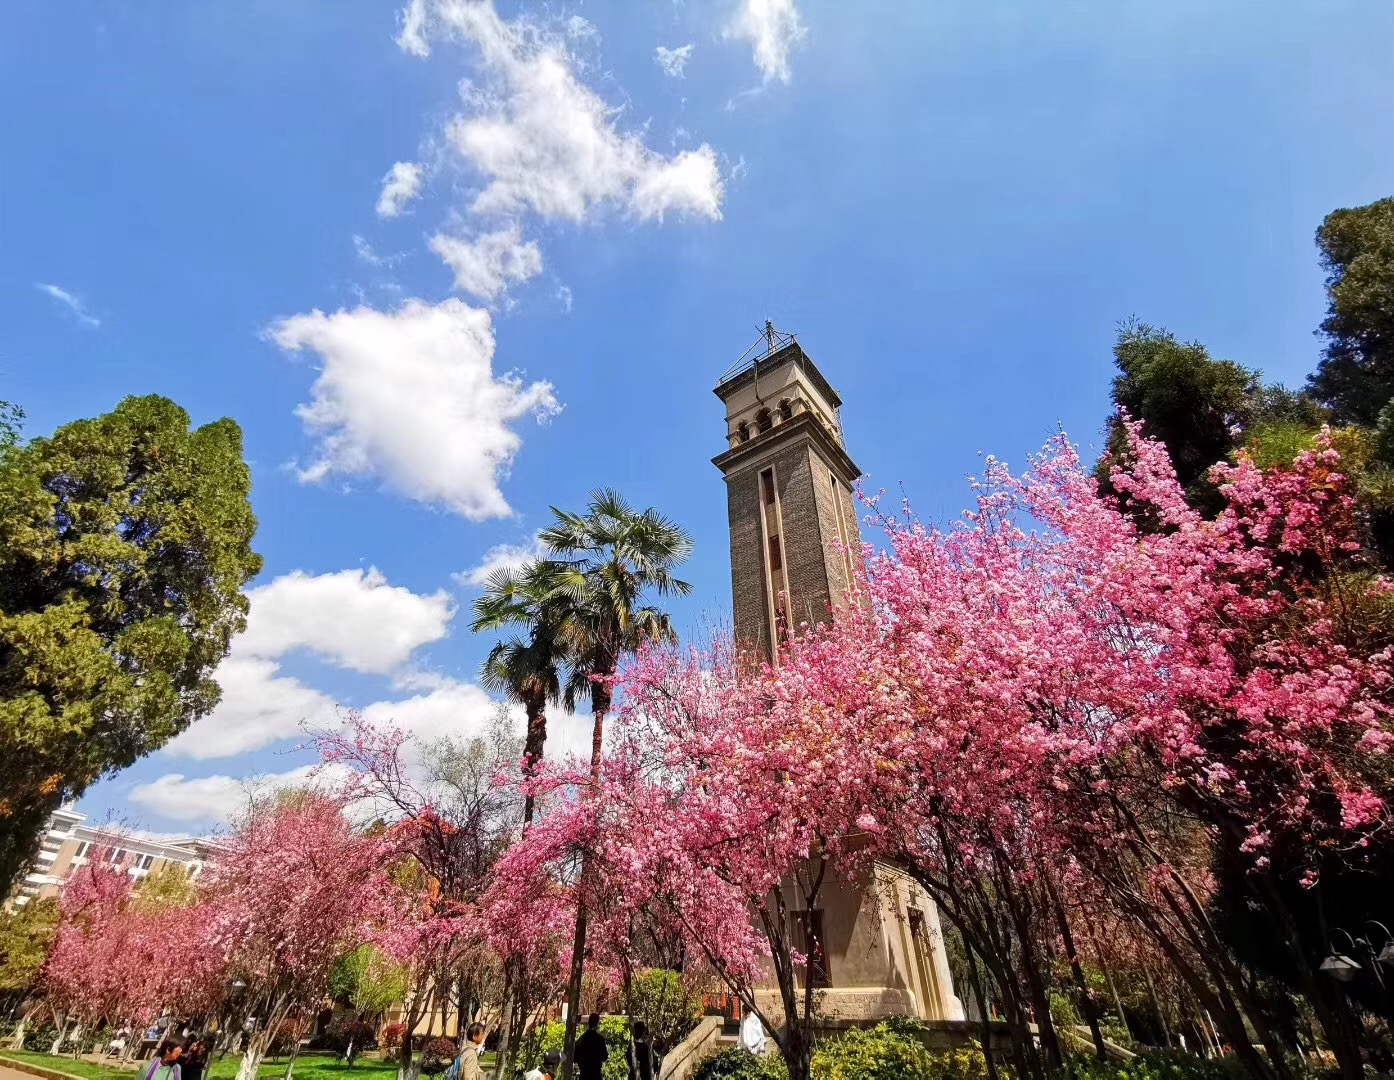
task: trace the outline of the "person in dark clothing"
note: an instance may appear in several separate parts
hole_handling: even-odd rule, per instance
[[[208,1056],[208,1047],[201,1037],[194,1037],[187,1042],[183,1053],[180,1058],[181,1074],[181,1080],[202,1080],[206,1068]]]
[[[659,1076],[661,1062],[650,1041],[646,1024],[642,1021],[634,1021],[632,1025],[632,1036],[628,1053],[628,1070],[629,1080],[655,1080]]]
[[[608,1058],[608,1048],[599,1030],[600,1018],[598,1014],[591,1014],[588,1019],[587,1029],[575,1042],[574,1060],[579,1080],[602,1080],[603,1067]]]

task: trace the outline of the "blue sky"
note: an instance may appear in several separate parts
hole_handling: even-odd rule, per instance
[[[300,769],[296,722],[350,704],[426,733],[478,730],[491,706],[471,680],[488,643],[467,633],[470,573],[501,545],[525,547],[553,504],[577,508],[602,483],[682,520],[698,541],[678,622],[693,633],[730,609],[724,492],[709,458],[723,448],[722,412],[710,389],[767,318],[795,333],[842,394],[848,446],[874,487],[903,485],[923,515],[956,514],[981,450],[1020,460],[1058,424],[1093,446],[1106,413],[1114,324],[1132,313],[1295,385],[1313,366],[1324,296],[1311,235],[1327,211],[1389,195],[1394,184],[1394,6],[1363,0],[1271,3],[797,0],[591,0],[574,4],[474,0],[176,3],[12,4],[0,60],[0,396],[24,404],[30,434],[109,409],[126,393],[166,393],[202,422],[228,414],[243,424],[266,570],[255,584],[253,625],[224,668],[225,704],[169,748],[95,788],[81,804],[170,833],[208,828],[235,802],[242,777]],[[558,745],[584,738],[584,721],[560,720]]]

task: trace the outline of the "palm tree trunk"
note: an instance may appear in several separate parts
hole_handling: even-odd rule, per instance
[[[573,1061],[581,995],[587,922],[584,898],[590,859],[583,858],[578,894],[577,915],[568,985],[567,1010],[561,1078],[571,1080],[574,1076]],[[599,782],[605,713],[608,702],[608,692],[597,682],[592,689],[593,725],[591,780],[593,785]]]
[[[522,769],[523,778],[530,780],[535,776],[544,752],[546,736],[546,722],[545,699],[525,703],[527,722]],[[525,796],[523,815],[523,827],[525,832],[534,817],[535,801],[533,791],[529,790]]]

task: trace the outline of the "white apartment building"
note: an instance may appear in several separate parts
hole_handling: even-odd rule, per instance
[[[87,816],[65,806],[51,816],[33,864],[10,898],[11,905],[22,906],[33,899],[58,895],[71,872],[94,857],[103,858],[122,867],[137,881],[171,864],[184,867],[190,878],[196,878],[202,870],[211,842],[197,837],[164,838],[102,826],[86,824]]]

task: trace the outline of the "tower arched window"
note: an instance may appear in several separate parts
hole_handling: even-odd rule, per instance
[[[789,399],[785,398],[779,402],[778,411],[781,422],[787,421],[791,419],[793,414],[792,405]]]
[[[773,425],[772,417],[769,409],[761,409],[756,417],[756,423],[758,431],[762,433],[770,431]]]
[[[750,437],[750,431],[748,426],[744,421],[738,425],[737,432],[737,437],[740,442],[748,441]]]

